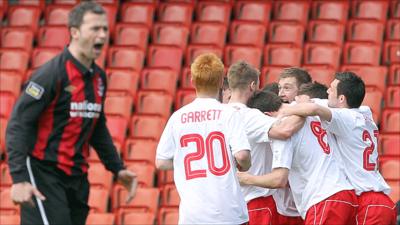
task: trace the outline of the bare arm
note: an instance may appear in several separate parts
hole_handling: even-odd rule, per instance
[[[156,168],[159,170],[169,170],[173,169],[173,160],[166,160],[160,159],[156,159]]]
[[[288,107],[282,110],[282,116],[298,115],[299,116],[319,116],[321,120],[330,121],[331,121],[332,117],[332,113],[330,109],[326,107],[319,105],[315,103],[301,103],[294,106]]]
[[[268,133],[268,136],[275,139],[284,140],[290,137],[302,127],[304,123],[304,118],[299,116],[291,116],[283,120],[280,119],[275,122],[271,128]]]
[[[250,151],[248,150],[242,150],[235,153],[234,156],[238,164],[238,167],[239,171],[246,171],[250,168],[251,164],[251,158]]]
[[[273,189],[286,187],[288,180],[288,176],[289,170],[286,168],[277,168],[272,170],[272,172],[264,175],[258,176],[252,175],[247,173],[239,172],[237,173],[239,180],[240,184],[245,185],[249,185]]]

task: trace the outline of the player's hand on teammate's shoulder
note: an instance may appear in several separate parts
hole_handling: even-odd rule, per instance
[[[137,175],[131,171],[130,171],[126,169],[119,171],[118,176],[117,178],[120,183],[127,189],[128,193],[127,200],[126,198],[126,203],[129,203],[135,196],[138,184],[137,179]]]
[[[32,186],[32,184],[28,182],[20,182],[22,183],[17,183],[12,185],[11,190],[11,198],[15,205],[16,204],[28,204],[32,206],[34,206],[33,197],[34,196],[38,197],[42,201],[46,199],[45,197],[39,190]]]

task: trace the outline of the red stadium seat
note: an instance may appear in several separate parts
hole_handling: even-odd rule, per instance
[[[109,171],[107,171],[105,167],[102,163],[98,162],[99,163],[90,163],[88,171],[88,179],[91,186],[92,187],[100,188],[106,190],[107,190],[107,196],[108,196],[111,190],[113,181],[113,174]]]
[[[384,31],[385,27],[383,22],[374,20],[372,19],[353,19],[348,21],[347,26],[347,40],[350,41],[370,41],[378,44],[382,42],[384,34]]]
[[[327,43],[332,43],[341,46],[343,43],[345,31],[345,27],[344,24],[336,22],[337,21],[323,21],[316,20],[314,21],[310,21],[308,27],[307,37],[308,41],[316,43],[316,42]]]
[[[173,70],[165,68],[147,68],[149,69],[144,69],[141,74],[141,89],[144,90],[159,90],[167,92],[169,95],[174,96],[175,94],[176,89],[177,85],[178,74]]]
[[[219,46],[217,47],[222,47],[225,45],[225,41],[227,32],[227,28],[224,24],[220,23],[202,22],[196,22],[192,24],[191,37],[191,43],[194,44],[211,44]]]
[[[343,71],[350,71],[354,72],[363,79],[365,85],[370,86],[374,86],[376,87],[383,93],[386,88],[387,70],[388,72],[387,67],[383,66],[370,66],[350,65],[345,65],[341,67],[342,72]]]
[[[38,46],[43,47],[56,47],[62,49],[68,44],[70,40],[70,35],[69,30],[66,26],[60,25],[56,25],[58,26],[52,25],[54,26],[44,26],[39,28],[38,36],[37,43],[38,41]]]
[[[132,111],[133,103],[133,98],[130,96],[107,96],[104,106],[104,113],[107,115],[116,116],[120,116],[128,120],[130,119]]]
[[[14,204],[11,199],[11,188],[5,188],[0,190],[0,209],[1,215],[12,214],[18,214],[20,209],[20,207]]]
[[[8,120],[0,117],[0,155],[1,155],[6,152],[6,144],[5,137],[6,131]],[[3,177],[1,177],[0,182],[0,183],[3,182]]]
[[[150,224],[154,224],[155,218],[155,213],[151,212],[140,212],[125,210],[123,210],[119,212],[120,222],[119,224],[128,225],[139,225]]]
[[[124,150],[123,155],[123,159],[126,161],[132,160],[139,161],[144,161],[148,163],[149,164],[154,165],[155,163],[157,143],[154,139],[148,138],[131,138],[126,141]]]
[[[30,52],[32,49],[33,42],[34,38],[34,35],[32,31],[25,28],[16,28],[10,27],[12,28],[5,28],[1,29],[1,48],[19,48],[26,51]]]
[[[386,92],[385,95],[385,107],[398,108],[400,109],[400,85],[395,85],[397,86],[387,86]]]
[[[20,224],[20,216],[18,215],[6,215],[0,214],[0,224],[9,225],[16,225]]]
[[[161,194],[162,194],[161,199],[161,205],[164,206],[170,206],[179,207],[180,202],[180,198],[176,188],[174,184],[167,184],[160,189],[162,189]]]
[[[255,22],[241,21],[233,21],[230,26],[230,44],[242,44],[251,45],[257,47],[263,47],[264,45],[266,30],[266,25]]]
[[[50,47],[36,47],[38,48],[34,48],[31,58],[31,68],[35,69],[41,66],[47,62],[52,59],[57,55],[61,53],[62,50],[60,48]]]
[[[297,45],[289,44],[269,44],[265,46],[264,53],[264,66],[268,65],[279,66],[300,66],[302,61],[302,48],[295,46]]]
[[[157,114],[164,117],[169,117],[171,113],[171,109],[173,101],[173,97],[169,94],[167,92],[154,90],[140,90],[138,93],[136,108],[136,113],[149,114]]]
[[[309,64],[313,64],[322,65],[320,64],[328,65],[334,68],[335,69],[337,69],[340,64],[340,61],[341,49],[339,46],[331,44],[322,44],[310,43],[306,43],[305,47],[304,48],[304,64],[309,65]]]
[[[9,93],[3,93],[1,89],[2,84],[0,84],[1,90],[0,88],[0,118],[3,118],[8,119],[12,113],[13,107],[16,101],[16,97],[13,94]],[[2,80],[1,78],[0,80]]]
[[[93,188],[93,186],[90,190],[89,198],[88,200],[88,204],[93,212],[100,213],[104,213],[107,211],[107,207],[109,195],[109,191],[105,189],[101,188]]]
[[[129,69],[120,69],[108,68],[106,71],[109,78],[108,82],[107,93],[108,96],[115,95],[128,95],[132,97],[135,99],[138,87],[139,81],[139,73],[133,70]]]
[[[390,10],[390,17],[393,18],[398,18],[396,19],[400,18],[400,2],[396,1],[391,1]]]
[[[176,23],[177,24],[167,23],[155,23],[153,27],[152,39],[152,43],[155,44],[159,44],[174,45],[183,49],[185,49],[187,44],[189,33],[189,29],[186,27]]]
[[[339,22],[344,22],[347,20],[349,12],[349,2],[345,1],[313,1],[312,4],[312,17],[313,19],[324,20],[335,20]]]
[[[107,56],[107,64],[109,67],[118,68],[132,69],[138,72],[142,70],[144,62],[145,54],[145,52],[139,48],[134,47],[122,46],[114,46],[109,48]]]
[[[395,85],[400,84],[400,64],[394,64],[389,67],[389,75],[388,84],[391,85]]]
[[[392,159],[381,159],[380,162],[380,171],[383,177],[388,180],[400,180],[400,173],[397,171],[400,171],[400,159],[396,158]]]
[[[259,22],[266,24],[269,22],[270,18],[271,10],[271,5],[273,5],[269,2],[255,1],[248,1],[240,0],[236,2],[235,7],[235,19],[246,21],[250,21]]]
[[[400,111],[397,109],[385,109],[382,114],[382,122],[381,126],[382,132],[394,132],[399,133],[400,131]]]
[[[191,102],[196,98],[196,93],[194,89],[179,89],[177,92],[176,96],[175,105],[175,110],[179,109],[180,108],[185,105],[186,105]]]
[[[40,7],[35,6],[23,5],[13,5],[9,7],[8,12],[8,26],[13,26],[26,27],[30,29],[35,33],[37,31],[39,24],[39,22],[41,11]]]
[[[135,196],[132,201],[128,204],[125,203],[125,198],[126,200],[127,193],[126,189],[118,185],[114,188],[113,195],[113,207],[114,209],[122,207],[125,208],[139,208],[144,209],[153,213],[157,212],[158,201],[160,194],[160,192],[158,188],[138,188]]]
[[[386,28],[386,40],[395,40],[399,41],[400,39],[400,20],[398,19],[391,19],[387,21]]]
[[[310,65],[302,67],[307,70],[311,76],[313,81],[315,81],[321,83],[325,85],[329,88],[332,81],[334,80],[335,76],[335,69],[329,66],[323,66],[318,65],[314,66],[313,65]]]
[[[167,3],[169,2],[164,2],[159,4],[158,9],[158,20],[161,22],[172,22],[179,23],[186,26],[190,26],[191,22],[192,22],[193,12],[193,4],[184,2],[175,2]]]
[[[362,0],[354,0],[356,1],[352,1],[351,14],[353,18],[366,19],[375,19],[383,21],[386,20],[388,7],[388,1],[382,1]]]
[[[260,87],[266,86],[265,85],[265,84],[274,82],[278,82],[280,74],[285,67],[283,66],[265,66],[267,67],[263,67],[263,68],[260,75]]]
[[[12,183],[12,179],[10,174],[8,165],[6,163],[2,163],[1,165],[0,163],[0,187],[4,188],[5,187],[11,187]],[[1,126],[4,124],[0,123],[0,127]],[[3,129],[3,127],[0,128],[1,129]],[[3,144],[2,142],[1,144]]]
[[[64,26],[68,24],[68,15],[70,11],[73,7],[73,5],[63,5],[55,4],[51,4],[46,6],[45,15],[45,19],[46,25],[64,25]]]
[[[22,79],[20,76],[16,76],[2,73],[0,77],[0,93],[7,93],[12,95],[15,99],[19,96],[21,91]]]
[[[378,66],[380,65],[380,61],[381,49],[380,45],[371,43],[355,42],[348,42],[344,44],[343,60],[344,64],[354,64],[367,65]]]
[[[71,5],[75,5],[79,3],[79,0],[53,0],[52,2],[56,4],[60,4]]]
[[[157,178],[158,176],[158,185],[160,186],[168,184],[174,184],[174,171],[172,170],[167,170],[163,171],[158,171]]]
[[[398,145],[400,142],[400,135],[396,134],[386,134],[382,133],[384,134],[379,134],[378,139],[379,139],[379,143],[378,147],[379,153],[384,155],[385,156],[400,156],[400,148],[399,150]]]
[[[89,213],[86,222],[87,225],[107,225],[114,224],[115,219],[115,215],[112,213]]]
[[[138,179],[139,186],[144,187],[153,187],[155,176],[155,169],[154,164],[150,164],[146,162],[138,161],[127,161],[126,163],[127,169],[133,172],[137,175]]]
[[[0,49],[0,69],[3,70],[16,70],[20,73],[24,73],[27,70],[30,56],[28,52],[24,50],[14,49]]]
[[[261,48],[253,47],[245,45],[228,45],[225,47],[224,60],[225,64],[228,66],[242,60],[254,66],[254,67],[259,69],[261,66],[262,49]]]
[[[190,67],[185,67],[187,68],[184,68],[181,74],[180,81],[180,88],[183,89],[190,89],[194,90],[194,87],[191,80],[191,71]],[[175,102],[176,104],[176,101]]]
[[[285,22],[275,21],[270,23],[269,34],[269,42],[272,43],[292,43],[301,46],[303,45],[305,28],[302,24],[295,22]]]
[[[160,222],[157,224],[162,225],[167,225],[174,224],[178,224],[179,216],[179,211],[177,207],[162,207],[159,212],[158,221]]]
[[[202,44],[193,44],[188,46],[187,50],[185,55],[186,55],[185,61],[187,66],[190,66],[191,64],[197,56],[198,56],[205,53],[212,53],[216,54],[219,58],[222,58],[223,52],[224,51],[220,48],[214,45]]]
[[[129,126],[130,133],[129,137],[132,138],[151,138],[157,141],[160,137],[166,124],[167,120],[166,118],[156,115],[140,115],[134,114],[131,119],[130,128]]]
[[[23,5],[36,6],[40,8],[42,11],[45,8],[46,4],[47,3],[43,1],[39,1],[25,0],[18,0],[18,5]]]
[[[277,20],[287,20],[296,21],[301,23],[305,25],[306,24],[308,19],[309,5],[309,1],[278,1],[274,2],[274,19]]]
[[[149,36],[149,29],[145,25],[139,24],[122,23],[118,23],[116,26],[114,34],[114,43],[115,45],[119,45],[132,46],[140,48],[144,50],[147,49],[148,40]]]
[[[227,25],[229,23],[231,14],[231,4],[227,2],[211,2],[201,1],[197,3],[196,12],[196,17],[197,21],[208,22],[218,22],[223,23]]]
[[[144,24],[150,28],[152,26],[155,8],[155,5],[151,3],[142,3],[126,2],[122,4],[120,14],[121,22],[132,23],[139,23]]]
[[[125,118],[117,116],[107,116],[107,126],[111,136],[117,146],[115,147],[122,146],[123,146],[127,131],[128,125],[128,120]],[[118,152],[119,152],[122,150],[119,148],[117,148]]]
[[[114,32],[116,20],[117,14],[117,9],[118,9],[116,4],[110,3],[105,3],[101,4],[106,13],[107,17],[109,30],[110,34],[113,34]]]
[[[374,121],[378,124],[380,123],[381,114],[381,110],[383,98],[383,96],[382,92],[377,89],[373,88],[367,88],[366,91],[364,99],[362,103],[362,105],[369,106],[371,109],[373,116]]]
[[[178,72],[179,73],[181,68],[183,56],[183,50],[180,48],[175,46],[165,45],[150,45],[147,57],[147,65],[150,67],[167,67],[172,69]]]
[[[385,64],[390,65],[396,63],[400,63],[400,42],[398,41],[386,41],[384,44],[383,54],[382,61],[383,59],[382,63]]]

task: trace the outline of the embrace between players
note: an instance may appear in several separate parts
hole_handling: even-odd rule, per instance
[[[220,90],[224,83],[224,65],[218,57],[212,54],[204,54],[197,57],[191,66],[192,82],[196,89],[197,99],[173,113],[166,126],[157,148],[156,165],[158,169],[174,169],[174,181],[181,199],[179,210],[179,224],[344,224],[396,224],[395,205],[388,196],[390,189],[378,171],[377,127],[373,120],[369,107],[361,106],[365,93],[364,82],[353,72],[338,72],[329,88],[316,82],[312,83],[310,76],[306,71],[298,68],[284,69],[280,75],[278,93],[267,91],[259,91],[259,71],[245,62],[238,62],[230,66],[227,77],[229,88],[225,87],[221,97],[225,104],[219,102]],[[220,112],[216,120],[187,120],[184,124],[181,118],[191,113],[213,110]]]

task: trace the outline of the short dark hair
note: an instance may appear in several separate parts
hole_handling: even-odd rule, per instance
[[[84,15],[88,12],[91,12],[97,14],[106,14],[106,13],[102,6],[92,1],[84,1],[74,7],[70,12],[68,18],[68,26],[69,28],[73,27],[78,28],[82,25]]]
[[[337,72],[335,75],[335,79],[339,80],[339,82],[337,86],[337,95],[343,95],[345,96],[347,101],[347,105],[351,108],[359,108],[362,103],[364,99],[365,95],[365,85],[362,79],[353,72],[347,71],[345,72]]]
[[[266,84],[263,88],[262,90],[265,91],[270,91],[276,94],[277,96],[279,93],[279,84],[277,82],[273,82],[273,83]]]
[[[228,78],[226,77],[223,78],[223,83],[222,90],[230,89],[229,88]]]
[[[300,87],[301,84],[312,82],[312,79],[310,75],[306,70],[300,68],[294,67],[290,67],[292,68],[284,68],[279,77],[279,79],[293,77],[296,79],[297,83],[297,87]]]
[[[298,95],[306,95],[310,97],[310,98],[314,98],[327,99],[328,97],[327,88],[328,90],[327,86],[318,82],[314,81],[313,83],[306,83],[301,85],[299,91],[298,90]]]
[[[281,98],[280,100],[279,96],[274,93],[270,91],[256,91],[252,97],[250,97],[247,103],[247,106],[251,108],[255,108],[260,110],[262,112],[275,112],[279,110],[282,105]]]

